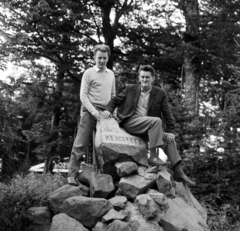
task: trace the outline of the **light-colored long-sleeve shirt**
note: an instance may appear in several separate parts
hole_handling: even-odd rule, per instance
[[[101,70],[95,66],[86,70],[83,75],[81,84],[80,95],[80,99],[82,103],[83,106],[92,114],[97,110],[96,107],[104,109],[106,108],[108,103],[111,99],[116,94],[115,85],[115,77],[113,72],[109,69]]]

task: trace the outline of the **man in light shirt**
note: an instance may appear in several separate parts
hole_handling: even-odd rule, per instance
[[[120,124],[128,133],[139,136],[146,136],[149,142],[150,156],[148,163],[150,166],[166,165],[166,162],[164,162],[158,157],[157,148],[161,147],[168,157],[174,172],[173,178],[177,181],[185,182],[188,186],[194,186],[197,184],[190,180],[181,167],[181,158],[178,152],[175,141],[175,125],[168,103],[168,98],[166,93],[163,89],[153,85],[155,72],[154,68],[150,65],[140,66],[139,73],[139,78],[140,84],[132,84],[127,86],[123,92],[111,99],[106,110],[101,114],[105,118],[109,118],[117,106],[125,105],[122,109],[118,111],[118,116],[120,120]],[[166,130],[163,132],[162,120],[162,116],[166,125]]]
[[[89,141],[93,131],[96,127],[96,123],[100,118],[100,112],[105,110],[109,101],[115,96],[115,77],[113,72],[106,67],[110,54],[110,48],[106,45],[96,45],[93,51],[94,55],[95,66],[88,69],[84,72],[81,83],[80,95],[80,99],[82,103],[81,110],[81,118],[78,129],[78,132],[73,145],[71,153],[69,166],[68,173],[68,184],[76,186],[79,184],[77,178],[83,156],[85,155],[89,144]]]

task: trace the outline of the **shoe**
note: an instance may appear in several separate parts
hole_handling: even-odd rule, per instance
[[[68,177],[67,180],[68,184],[72,186],[78,186],[79,184],[77,180],[73,177]]]
[[[196,183],[188,178],[188,176],[184,173],[174,173],[173,178],[176,182],[182,182],[187,184],[188,186],[192,187],[196,186]]]
[[[169,163],[163,161],[159,158],[155,157],[156,158],[152,158],[148,159],[148,165],[153,166],[157,166],[162,165],[160,166],[165,166]]]

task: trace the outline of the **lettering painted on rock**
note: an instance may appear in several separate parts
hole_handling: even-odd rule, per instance
[[[143,145],[143,144],[142,140],[136,137],[129,137],[119,134],[103,134],[102,139],[103,137],[103,142],[109,143],[126,144],[133,146],[139,146]]]

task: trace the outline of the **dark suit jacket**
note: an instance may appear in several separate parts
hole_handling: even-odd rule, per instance
[[[118,117],[120,120],[120,126],[122,121],[132,116],[135,112],[139,97],[141,89],[141,84],[130,84],[118,95],[111,99],[112,100],[108,103],[107,110],[112,113],[118,106]],[[175,131],[174,119],[173,119],[168,103],[168,98],[166,92],[162,89],[158,87],[153,86],[150,93],[148,107],[148,112],[147,116],[158,117],[162,119],[166,126],[165,132],[174,133]],[[122,104],[124,106],[121,108]]]

